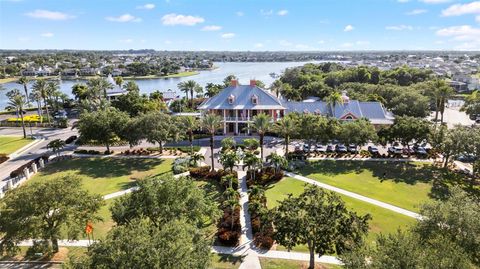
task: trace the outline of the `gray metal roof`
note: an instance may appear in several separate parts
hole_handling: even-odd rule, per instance
[[[337,103],[335,106],[332,106],[333,110],[333,116],[337,118],[341,118],[347,114],[351,114],[355,116],[356,118],[360,118],[364,117],[358,101],[356,100],[349,100],[349,102],[346,102],[342,104]]]
[[[208,99],[199,106],[199,109],[203,110],[212,109],[277,109],[282,110],[287,109],[282,104],[280,100],[266,91],[256,86],[244,85],[240,85],[236,86],[230,86],[222,90],[220,93],[213,97]],[[259,98],[257,104],[252,104],[252,98],[254,95]],[[229,103],[229,97],[234,96],[234,100],[232,104]]]
[[[287,113],[295,112],[300,113],[310,113],[315,114],[330,115],[330,110],[326,103],[321,101],[309,102],[299,102],[289,101],[284,103],[284,104],[287,108]]]

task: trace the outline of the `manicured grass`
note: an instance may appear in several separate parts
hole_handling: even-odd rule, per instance
[[[260,258],[260,262],[262,269],[299,269],[308,268],[309,263],[307,262],[290,260],[280,259]],[[316,264],[315,268],[320,269],[333,269],[342,268],[341,266],[329,264],[320,263],[316,263]]]
[[[173,160],[169,159],[130,159],[108,158],[78,158],[67,160],[47,165],[46,168],[32,178],[29,182],[33,182],[51,179],[67,175],[74,175],[78,176],[82,179],[83,187],[92,193],[104,195],[127,189],[136,185],[136,181],[149,176],[153,176],[163,174],[170,172]]]
[[[110,199],[105,201],[105,205],[101,207],[98,213],[99,215],[103,220],[98,222],[93,223],[93,238],[96,240],[105,238],[106,235],[111,229],[114,225],[115,224],[111,216],[110,207],[112,206],[116,199]],[[85,233],[82,237],[82,239],[87,239],[87,235]]]
[[[0,84],[8,83],[10,82],[14,82],[18,80],[18,78],[16,77],[9,77],[5,78],[1,78],[0,80]]]
[[[240,265],[242,261],[242,258],[238,256],[229,255],[225,254],[212,254],[211,262],[209,267],[207,268],[212,269],[234,269],[239,268]]]
[[[165,76],[160,77],[162,78],[171,78],[184,77],[191,76],[199,74],[199,72],[195,71],[185,71],[187,72],[181,72],[176,74],[172,74]]]
[[[412,211],[419,212],[419,204],[429,200],[431,196],[435,196],[435,189],[432,189],[432,182],[438,174],[435,168],[429,164],[421,163],[398,162],[348,161],[320,161],[314,162],[310,166],[303,168],[299,171],[302,175],[315,180],[353,192]]]
[[[24,139],[23,137],[19,136],[0,136],[0,154],[6,154],[8,155],[16,151],[26,145],[32,142],[33,140],[29,138]]]
[[[381,233],[390,233],[394,232],[398,229],[407,227],[415,222],[415,219],[405,216],[383,208],[355,199],[337,193],[345,203],[348,208],[356,212],[360,215],[370,214],[372,218],[369,222],[370,231],[367,237],[368,242],[372,242],[375,238],[376,234]],[[278,205],[278,201],[284,200],[290,194],[297,196],[302,193],[305,187],[305,183],[288,177],[268,187],[266,192],[267,200],[267,207],[272,208]],[[305,252],[309,250],[305,246],[299,246],[293,250]],[[281,247],[278,249],[285,249]]]

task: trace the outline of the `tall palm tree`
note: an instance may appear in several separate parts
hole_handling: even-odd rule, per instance
[[[243,160],[244,163],[247,168],[247,172],[248,170],[251,174],[253,181],[255,181],[255,173],[262,162],[261,161],[257,156],[250,152],[247,152]]]
[[[115,84],[121,89],[122,89],[123,81],[124,83],[123,77],[119,76],[116,76],[114,79]]]
[[[103,98],[106,99],[107,97],[107,90],[115,88],[113,84],[112,84],[104,78],[92,78],[94,79],[90,79],[87,83],[88,88],[89,87],[90,98],[94,97],[99,98],[103,93]]]
[[[198,83],[193,80],[189,80],[187,81],[181,82],[178,84],[178,88],[186,94],[188,100],[188,94],[189,92],[191,97],[190,100],[192,110],[193,108],[193,104],[194,92],[201,92],[201,87]]]
[[[13,94],[10,95],[9,98],[9,105],[16,108],[20,115],[21,119],[22,126],[23,132],[23,137],[26,138],[26,132],[23,114],[23,108],[26,103],[26,99],[22,94],[21,95],[17,89],[12,90]]]
[[[210,136],[211,161],[211,165],[212,173],[214,170],[214,139],[216,131],[221,127],[222,123],[222,119],[220,116],[213,114],[206,114],[203,118],[201,124],[202,127],[207,131]]]
[[[330,95],[325,98],[326,103],[331,107],[332,113],[334,113],[335,107],[338,104],[343,104],[343,99],[341,93],[337,92],[338,91],[333,91]]]
[[[59,94],[61,93],[59,90],[59,86],[58,82],[54,81],[49,81],[47,84],[47,88],[46,92],[47,96],[47,100],[49,101],[49,105],[50,105],[56,110],[58,110],[58,106]]]
[[[17,82],[18,84],[23,85],[25,94],[25,96],[27,99],[29,95],[28,90],[28,84],[30,81],[31,80],[27,77],[23,76],[19,78]],[[28,98],[27,101],[28,103]]]
[[[281,91],[283,87],[283,83],[279,80],[275,80],[270,87],[270,89],[274,92],[275,92],[277,98],[278,98]]]
[[[199,123],[197,119],[194,117],[188,116],[183,119],[183,123],[184,129],[185,129],[188,136],[188,139],[190,143],[191,154],[193,154],[193,145],[194,131],[199,127]]]
[[[440,123],[443,124],[445,106],[448,101],[448,97],[449,98],[453,95],[454,91],[453,90],[444,80],[440,80],[437,85],[436,92],[436,96],[438,96],[439,102],[438,101],[439,108],[437,105],[437,111],[440,110],[439,111],[441,115],[441,119]],[[438,111],[437,113],[436,111],[436,118],[438,115]]]
[[[275,153],[271,153],[267,158],[267,159],[275,169],[275,172],[278,173],[282,167],[286,167],[288,164],[288,162],[286,158],[282,156]]]
[[[274,127],[275,131],[279,134],[284,138],[285,146],[285,156],[289,155],[288,154],[288,144],[289,146],[291,136],[295,134],[297,131],[297,127],[298,129],[297,123],[293,118],[289,117],[284,117],[284,118],[277,122]]]
[[[50,122],[49,112],[48,105],[47,100],[48,102],[48,96],[47,91],[48,93],[47,86],[47,82],[43,79],[37,79],[34,84],[33,87],[34,91],[36,91],[43,100],[44,107],[46,111],[47,122]]]
[[[264,150],[263,149],[264,139],[265,133],[266,133],[271,130],[273,125],[272,120],[270,116],[264,113],[261,113],[253,117],[251,127],[258,133],[259,137],[260,144],[261,150],[261,159],[263,163]]]
[[[42,109],[41,102],[42,98],[39,92],[35,91],[32,91],[30,94],[29,98],[31,101],[35,101],[37,104],[37,113],[40,118],[41,118],[43,113],[42,114]]]

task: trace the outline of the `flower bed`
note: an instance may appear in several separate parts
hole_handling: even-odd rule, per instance
[[[45,121],[45,117],[43,117],[43,118],[36,114],[34,115],[27,115],[23,117],[23,121],[27,123],[34,123],[41,122]],[[16,117],[14,118],[9,118],[8,117],[7,122],[20,122],[22,121],[21,117],[16,118]]]
[[[272,167],[267,167],[260,170],[258,170],[254,172],[250,171],[247,172],[247,186],[249,187],[253,185],[257,185],[266,186],[266,185],[271,183],[276,182],[282,179],[284,175],[283,171],[277,171]]]

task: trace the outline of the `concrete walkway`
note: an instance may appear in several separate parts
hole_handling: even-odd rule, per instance
[[[395,212],[404,215],[414,218],[419,219],[423,217],[417,213],[383,202],[364,196],[348,191],[323,183],[317,181],[306,177],[289,172],[286,172],[285,175],[304,182],[318,186],[322,188],[342,194],[362,201],[384,208]]]

